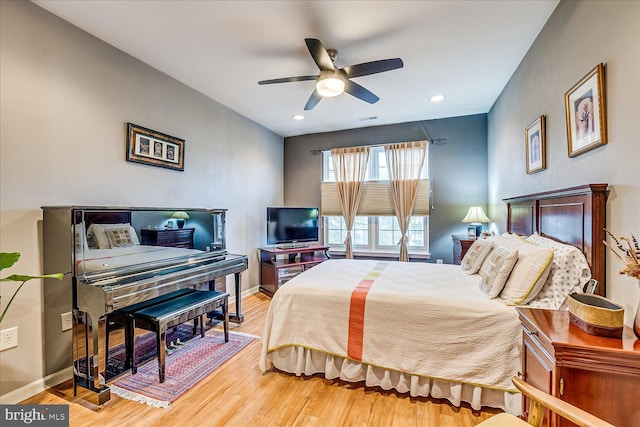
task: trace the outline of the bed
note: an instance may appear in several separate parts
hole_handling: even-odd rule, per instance
[[[602,244],[605,222],[606,184],[592,184],[573,188],[506,199],[508,234],[494,238],[487,260],[501,250],[507,254],[502,258],[513,260],[514,252],[519,252],[504,280],[521,277],[531,257],[546,258],[546,276],[534,276],[536,290],[528,289],[527,298],[510,298],[513,287],[505,286],[495,299],[487,297],[486,276],[496,263],[482,263],[481,275],[462,271],[461,266],[360,260],[329,260],[295,277],[274,295],[265,322],[260,367],[263,372],[275,369],[297,375],[323,374],[327,378],[355,382],[417,396],[429,396],[446,399],[457,406],[466,401],[477,411],[484,406],[499,408],[520,415],[522,399],[510,380],[520,370],[522,340],[519,321],[514,306],[524,304],[562,309],[562,300],[569,292],[579,291],[591,275],[600,282],[598,293],[604,294],[604,248]],[[576,270],[570,281],[564,267]],[[523,279],[513,281],[511,286],[527,281]],[[587,267],[579,269],[574,267],[582,262]],[[558,288],[562,289],[564,297],[558,295]]]
[[[181,258],[197,256],[204,254],[204,250],[148,245],[141,245],[138,233],[132,224],[132,211],[107,211],[77,210],[74,231],[75,252],[74,257],[74,266],[76,274],[85,276],[106,271],[120,271],[142,265],[149,266],[159,262],[177,261]]]

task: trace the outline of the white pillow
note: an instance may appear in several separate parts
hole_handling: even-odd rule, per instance
[[[535,233],[525,239],[540,246],[554,249],[554,255],[548,278],[538,294],[528,305],[532,307],[552,309],[556,310],[560,309],[566,305],[566,299],[569,294],[573,292],[582,292],[583,287],[591,277],[591,271],[583,252],[576,247],[571,245],[561,243]]]
[[[487,255],[490,253],[493,246],[493,242],[483,239],[477,239],[470,247],[461,262],[462,271],[469,275],[474,274],[479,270]]]
[[[132,241],[133,241],[134,245],[139,245],[139,240],[133,228],[130,224],[124,223],[117,224],[91,224],[87,232],[87,238],[90,248],[107,249],[111,248],[111,244],[106,233],[106,229],[121,228],[130,228]]]
[[[552,249],[540,247],[519,237],[516,237],[517,241],[509,242],[517,247],[518,255],[518,260],[500,295],[507,305],[521,305],[526,304],[534,298],[538,294],[548,277],[554,253]]]
[[[518,259],[518,251],[514,249],[509,249],[499,246],[495,246],[490,252],[480,267],[479,274],[482,277],[479,285],[482,291],[491,298],[495,298],[499,295],[512,271],[512,270]]]

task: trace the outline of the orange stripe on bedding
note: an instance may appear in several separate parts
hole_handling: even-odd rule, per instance
[[[350,303],[349,321],[348,330],[348,343],[347,352],[349,358],[360,361],[362,360],[365,308],[367,295],[372,285],[389,263],[387,262],[380,262],[365,276],[355,288],[352,293]]]

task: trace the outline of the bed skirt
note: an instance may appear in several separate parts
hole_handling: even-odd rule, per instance
[[[522,411],[522,394],[507,391],[491,389],[471,384],[432,378],[396,371],[361,363],[345,358],[298,346],[286,346],[269,352],[268,356],[274,367],[279,370],[300,376],[321,373],[328,379],[339,379],[349,382],[359,382],[364,381],[366,386],[379,387],[385,390],[394,389],[401,393],[408,393],[413,397],[419,396],[446,399],[455,406],[460,406],[461,402],[468,402],[474,410],[480,410],[483,406],[501,409],[514,415],[520,415]]]

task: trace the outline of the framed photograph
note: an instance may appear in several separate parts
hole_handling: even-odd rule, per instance
[[[545,115],[541,116],[528,126],[525,131],[526,170],[527,174],[535,173],[546,169],[546,142],[545,119]]]
[[[477,235],[477,225],[468,225],[468,237],[473,238],[475,239]]]
[[[568,157],[574,157],[607,143],[606,122],[606,104],[604,78],[604,65],[600,63],[568,91],[565,95],[566,121],[568,142]]]
[[[184,169],[184,140],[130,123],[127,123],[127,139],[126,143],[127,157],[127,161],[183,171]]]

